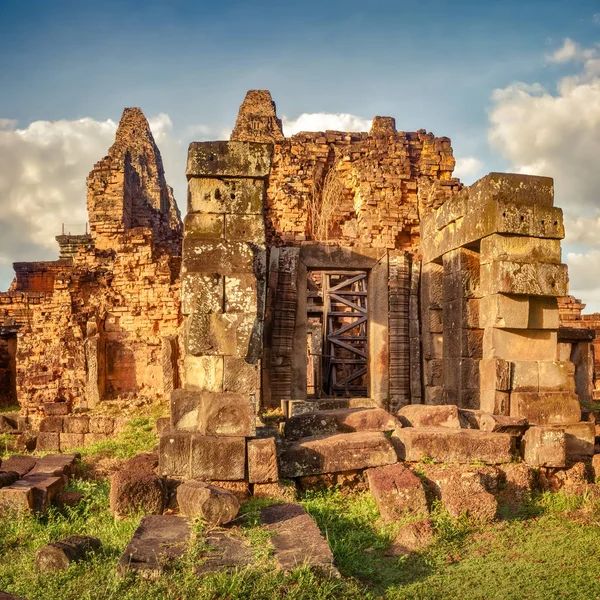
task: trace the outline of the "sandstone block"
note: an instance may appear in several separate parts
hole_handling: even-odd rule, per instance
[[[443,377],[443,364],[442,360],[436,359],[431,360],[425,360],[423,366],[425,386],[431,387],[440,386],[442,385]]]
[[[223,392],[223,356],[191,356],[189,355],[184,357],[184,388],[191,390],[209,392]]]
[[[263,498],[273,498],[285,502],[294,502],[296,499],[296,486],[292,483],[285,483],[281,481],[271,483],[255,483],[253,487],[253,496]]]
[[[218,273],[222,274],[235,273],[253,273],[258,279],[264,279],[266,275],[266,252],[264,248],[247,242],[211,241],[199,238],[186,237],[183,241],[182,259],[183,263],[182,274],[193,273]]]
[[[487,388],[480,390],[480,408],[484,411],[492,414],[503,415],[508,415],[510,411],[510,396],[509,392],[500,391]]]
[[[189,478],[191,466],[191,433],[185,432],[176,432],[171,430],[163,433],[160,438],[159,445],[159,470],[161,474],[171,476]]]
[[[200,239],[225,239],[225,216],[221,214],[189,213],[184,219],[184,236],[188,237],[192,237]]]
[[[265,185],[263,181],[245,178],[221,178],[217,179],[191,178],[188,182],[188,213],[211,213],[252,214],[261,215],[263,210],[263,200],[265,192]]]
[[[480,254],[481,265],[499,261],[507,261],[517,263],[548,263],[561,264],[561,252],[560,239],[547,239],[523,236],[517,236],[493,234],[481,239]]]
[[[272,145],[254,142],[228,141],[219,141],[215,142],[193,142],[189,145],[186,173],[188,179],[196,177],[240,177],[263,178],[268,176],[270,172],[272,151]]]
[[[484,330],[483,343],[483,358],[501,358],[507,360],[555,360],[557,353],[557,331],[543,330],[529,330],[489,328]]]
[[[507,261],[498,261],[481,266],[481,292],[482,296],[501,293],[506,294],[521,294],[537,296],[547,296],[558,297],[566,295],[568,278],[567,266],[563,264],[537,263],[518,263]]]
[[[299,504],[280,504],[261,509],[261,521],[266,528],[273,532],[270,541],[273,546],[275,559],[280,569],[290,571],[301,566],[306,566],[327,572],[331,575],[337,575],[337,571],[334,566],[333,554],[312,517]]]
[[[89,418],[89,432],[92,434],[112,434],[114,430],[114,419],[111,417],[98,416],[94,416]]]
[[[187,273],[182,276],[181,305],[181,310],[184,315],[188,315],[193,312],[206,313],[221,313],[224,309],[224,277],[218,274],[196,273]]]
[[[51,417],[46,417],[40,421],[39,430],[40,432],[47,433],[53,432],[54,433],[61,433],[63,430],[63,416],[53,416]]]
[[[35,561],[36,569],[40,572],[51,572],[67,570],[71,563],[83,560],[89,555],[99,550],[101,546],[101,541],[97,538],[89,536],[70,536],[62,540],[48,544],[39,549],[36,554]]]
[[[539,361],[539,387],[540,391],[566,391],[575,392],[575,365],[569,361]]]
[[[37,459],[34,457],[22,455],[13,455],[1,462],[0,467],[0,473],[7,472],[13,472],[17,473],[19,478],[22,477],[32,470],[36,466]]]
[[[530,329],[558,329],[560,323],[557,299],[550,297],[539,297],[533,296],[529,298],[530,311],[529,309],[529,321],[528,325]]]
[[[94,433],[90,433],[86,434],[83,434],[83,447],[87,447],[107,440],[112,438],[112,434]]]
[[[424,489],[420,479],[403,465],[398,463],[391,465],[383,466],[367,470],[370,491],[377,503],[383,521],[393,521],[401,518],[407,514],[428,513],[428,508]]]
[[[532,490],[534,482],[534,473],[532,468],[528,465],[524,463],[516,463],[512,464],[502,465],[498,467],[500,471],[501,488],[498,494],[498,499],[503,502],[514,508],[525,501],[530,494]]]
[[[40,432],[37,436],[36,452],[54,452],[60,450],[60,444],[59,433],[52,432],[52,433]]]
[[[486,490],[479,474],[475,472],[465,472],[463,473],[455,473],[446,478],[442,478],[439,482],[442,503],[451,516],[457,518],[464,514],[470,517],[483,521],[489,521],[494,519],[497,511],[498,505],[494,496]]]
[[[594,456],[595,432],[595,424],[591,422],[581,422],[561,427],[564,429],[566,437],[566,452],[568,460],[584,460]]]
[[[61,491],[64,485],[64,478],[61,476],[54,476],[42,473],[34,474],[31,473],[7,486],[0,488],[0,506],[10,510],[21,511],[31,511],[37,513],[42,513],[46,511],[52,499],[57,493]]]
[[[119,560],[117,568],[117,572],[122,575],[129,571],[136,573],[147,579],[156,579],[176,560],[181,558],[187,553],[191,534],[191,526],[186,518],[174,515],[146,515],[142,519],[131,540]]]
[[[186,481],[177,488],[177,500],[181,514],[190,517],[200,517],[211,526],[219,526],[230,522],[238,515],[240,504],[235,495],[228,491],[200,481]]]
[[[241,394],[255,394],[259,392],[260,388],[260,365],[247,362],[244,358],[240,358],[233,356],[224,356],[223,392],[233,392]]]
[[[564,467],[566,464],[566,433],[560,428],[544,426],[530,427],[523,437],[521,446],[524,461],[529,465],[533,467]]]
[[[511,362],[511,388],[513,392],[539,392],[539,365],[538,361],[520,360]]]
[[[71,411],[70,405],[66,402],[51,402],[49,403],[44,403],[44,413],[46,417],[64,416],[69,414]]]
[[[581,418],[581,414],[578,396],[570,392],[512,392],[510,400],[511,407],[510,415],[514,417],[526,418],[530,424],[540,425],[557,425],[578,423]]]
[[[460,424],[457,405],[440,405],[436,406],[428,405],[415,405],[404,406],[398,413],[398,420],[406,427],[440,427],[454,429],[460,429]]]
[[[302,438],[335,433],[367,431],[392,431],[399,425],[398,420],[382,408],[351,408],[349,409],[340,409],[324,410],[292,416],[285,422],[284,431],[286,439],[294,440]]]
[[[270,437],[261,439],[249,440],[247,445],[248,457],[248,475],[250,483],[272,483],[277,482],[279,478],[277,460],[277,456],[275,438]]]
[[[241,436],[252,437],[255,433],[256,429],[254,405],[247,394],[201,392],[182,389],[172,391],[171,400],[171,425],[175,430],[197,432],[204,435],[227,436]]]
[[[508,391],[511,389],[510,372],[510,363],[502,359],[483,359],[479,361],[480,384],[482,389],[491,389],[501,391]]]
[[[63,423],[63,432],[67,434],[80,434],[89,433],[89,416],[69,416],[64,418]]]
[[[392,442],[398,454],[399,459],[411,462],[419,462],[425,459],[431,459],[436,462],[467,463],[478,461],[488,464],[499,464],[513,461],[514,439],[510,434],[491,433],[475,430],[456,430],[441,428],[412,428],[396,429],[392,436]]]
[[[397,461],[394,450],[383,432],[357,432],[340,434],[326,437],[305,438],[299,441],[284,445],[279,456],[279,468],[280,476],[288,478],[325,473],[347,471],[391,464]]]
[[[257,244],[265,244],[266,242],[264,218],[262,214],[227,214],[225,218],[225,227],[226,231],[225,236],[228,241],[240,241],[251,242]]]
[[[47,454],[43,457],[37,460],[34,466],[29,472],[30,475],[37,475],[41,474],[57,476],[70,476],[74,470],[76,461],[82,457],[77,453],[73,453],[69,454],[63,453],[61,454]]]
[[[548,207],[552,207],[554,198],[553,179],[549,177],[536,176],[508,173],[493,172],[484,176],[469,187],[469,197],[472,203],[493,202],[514,202]]]
[[[425,388],[424,404],[428,405],[440,405],[444,400],[444,389],[441,385],[439,386],[430,386]]]
[[[81,433],[60,433],[60,447],[61,451],[68,449],[76,448],[80,448],[84,446],[85,434]]]
[[[137,456],[127,461],[120,470],[115,473],[111,479],[110,502],[111,512],[118,517],[128,517],[141,511],[146,514],[162,514],[165,506],[165,486],[163,480],[153,470],[157,465],[158,461],[155,455],[146,454]]]
[[[245,476],[246,450],[246,440],[242,437],[215,437],[192,434],[191,439],[191,478],[201,480],[219,480],[223,481],[234,480],[243,480]]]
[[[550,207],[539,205],[533,207],[534,212],[533,219],[533,235],[536,237],[544,237],[560,239],[564,238],[565,232],[563,221],[563,214],[562,209],[555,207]]]
[[[227,481],[211,480],[211,484],[215,486],[228,491],[232,493],[239,501],[241,503],[245,502],[251,496],[249,482],[244,480],[234,481]]]
[[[592,457],[592,461],[591,463],[594,480],[597,483],[600,478],[600,454],[596,454]]]
[[[527,296],[513,296],[502,294],[487,295],[480,299],[479,304],[480,313],[479,315],[481,327],[488,328],[488,327],[526,329],[529,327],[529,300]]]

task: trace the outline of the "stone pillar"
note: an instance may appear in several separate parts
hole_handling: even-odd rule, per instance
[[[162,473],[212,480],[238,480],[244,478],[245,438],[255,436],[256,409],[260,405],[262,338],[265,308],[266,262],[265,231],[262,211],[266,178],[270,171],[272,147],[269,143],[225,142],[192,143],[189,148],[187,169],[188,185],[188,213],[185,219],[182,262],[182,298],[184,354],[183,389],[173,391],[171,406],[171,429],[161,437],[160,461]]]
[[[421,332],[422,346],[424,393],[424,404],[437,405],[444,403],[443,390],[443,279],[444,269],[442,265],[433,262],[422,265],[420,297]]]

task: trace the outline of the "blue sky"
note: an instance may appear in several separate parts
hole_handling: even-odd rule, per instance
[[[16,217],[0,225],[0,284],[4,289],[10,280],[10,262],[19,258],[8,245],[16,235],[2,235],[21,220],[28,233],[20,238],[23,260],[39,256],[40,237],[49,234],[24,213],[44,209],[43,182],[56,177],[54,185],[44,193],[53,200],[46,208],[54,214],[80,212],[70,194],[86,194],[69,180],[85,175],[110,144],[111,130],[101,124],[118,121],[124,106],[141,106],[148,118],[162,115],[163,136],[157,135],[171,183],[182,206],[184,188],[182,150],[194,138],[231,128],[247,88],[270,88],[281,115],[292,121],[303,113],[348,114],[367,120],[377,114],[395,116],[399,130],[425,129],[451,137],[456,157],[472,161],[461,175],[466,182],[491,170],[554,171],[542,173],[557,177],[557,204],[569,203],[575,190],[584,200],[569,207],[571,220],[584,216],[600,231],[597,205],[591,195],[597,174],[578,174],[591,179],[582,192],[570,179],[569,154],[558,156],[559,144],[580,146],[581,158],[595,148],[593,138],[581,143],[580,137],[600,133],[600,109],[588,116],[586,110],[596,101],[596,54],[600,36],[600,2],[596,1],[370,1],[239,2],[169,1],[3,1],[0,10],[0,119],[7,134],[0,146],[0,159],[10,155],[11,171],[0,175],[0,204]],[[580,232],[567,245],[583,265],[590,255],[600,268],[600,254],[586,221],[573,225]],[[55,122],[73,123],[85,118],[94,120],[86,125],[98,145],[75,152],[65,141],[77,128]],[[576,289],[600,309],[600,289],[576,282]],[[54,160],[68,147],[69,157],[51,167],[40,148],[51,146]],[[578,94],[558,90],[568,77],[578,77]],[[592,92],[581,112],[575,102],[591,79]],[[573,119],[557,117],[567,95]],[[65,191],[61,191],[59,174],[65,163],[69,168]],[[537,131],[546,131],[554,151],[546,150]],[[14,169],[27,164],[27,177],[15,179]],[[50,243],[45,243],[42,257],[50,258]],[[585,113],[587,122],[570,125]],[[50,123],[33,129],[30,124],[41,121]],[[571,39],[574,51],[564,46]],[[31,208],[14,209],[15,203]]]

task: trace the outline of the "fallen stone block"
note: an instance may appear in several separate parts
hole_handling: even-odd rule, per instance
[[[247,445],[248,459],[248,477],[250,483],[272,483],[277,482],[279,478],[277,460],[277,456],[275,439],[271,437],[261,439],[249,440]]]
[[[328,437],[305,438],[299,441],[283,445],[279,458],[279,467],[280,477],[289,478],[326,473],[347,471],[391,464],[397,461],[394,450],[384,433],[378,432],[359,432],[355,433],[338,434]]]
[[[342,488],[357,491],[368,491],[368,482],[364,470],[358,469],[354,470],[297,477],[296,481],[300,489],[304,491],[311,490],[319,490],[335,488]]]
[[[195,569],[196,575],[203,575],[207,573],[226,571],[227,572],[240,568],[246,567],[254,562],[254,554],[252,549],[247,540],[237,531],[227,530],[229,531],[211,531],[203,541],[207,549],[203,551],[200,557],[203,561]]]
[[[402,428],[396,430],[392,436],[392,442],[398,454],[399,459],[411,462],[419,462],[430,459],[436,462],[472,463],[478,461],[488,464],[500,464],[512,461],[515,444],[514,439],[511,435],[503,433],[492,433],[475,430],[455,430],[440,428]]]
[[[393,521],[401,518],[409,514],[426,514],[428,510],[424,488],[418,476],[401,464],[394,464],[366,470],[370,490],[377,503],[383,521]]]
[[[32,456],[18,455],[12,455],[1,463],[0,468],[0,473],[5,472],[13,472],[17,473],[19,478],[24,476],[34,468],[38,459]]]
[[[284,432],[286,439],[295,440],[305,437],[310,437],[338,433],[369,431],[393,431],[399,424],[396,418],[382,408],[350,408],[343,409],[322,410],[290,417],[285,423]]]
[[[497,498],[502,502],[513,508],[517,507],[525,501],[531,493],[534,483],[534,473],[531,467],[525,463],[516,463],[512,464],[501,465],[498,467],[500,474],[500,484]]]
[[[561,427],[566,433],[566,449],[567,459],[571,461],[584,460],[594,455],[595,433],[595,423],[585,421]]]
[[[526,418],[529,423],[536,425],[555,425],[574,424],[580,422],[581,418],[579,399],[576,393],[568,392],[512,392],[510,399],[510,416],[520,418]]]
[[[75,535],[56,542],[53,542],[44,546],[37,551],[35,559],[35,565],[37,570],[41,572],[50,572],[66,570],[72,562],[76,562],[84,560],[86,556],[99,550],[101,546],[101,541],[97,538],[89,536],[81,536]]]
[[[155,455],[149,454],[143,454],[132,458],[125,463],[121,469],[114,474],[111,480],[110,499],[110,510],[116,517],[126,517],[141,512],[148,514],[161,515],[164,509],[166,500],[166,487],[163,479],[156,474],[153,469],[157,466],[158,461]]]
[[[462,428],[469,429],[478,429],[483,431],[499,433],[508,433],[516,437],[521,437],[529,426],[527,419],[494,414],[478,410],[464,409],[459,409],[459,416]]]
[[[73,508],[79,504],[83,499],[84,496],[83,493],[77,492],[60,492],[54,496],[53,502],[57,507],[62,509],[67,508]]]
[[[159,442],[159,471],[162,475],[189,478],[191,470],[191,440],[192,434],[188,432],[177,432],[172,430],[168,430],[161,435]]]
[[[311,516],[299,504],[283,504],[261,509],[261,522],[273,534],[270,541],[274,549],[274,556],[279,568],[287,572],[299,567],[305,566],[323,571],[328,574],[339,577],[339,573],[335,567],[333,555],[328,544]]]
[[[540,490],[552,492],[562,491],[563,493],[583,496],[588,490],[596,493],[596,489],[590,485],[590,474],[586,464],[582,462],[577,462],[572,464],[567,468],[539,468],[538,473],[538,485]]]
[[[18,473],[11,471],[0,471],[0,488],[10,485],[19,479]]]
[[[197,481],[186,481],[177,488],[177,500],[180,512],[184,515],[190,517],[200,517],[211,526],[220,526],[230,522],[238,515],[240,504],[235,495],[228,491],[206,483]]]
[[[143,517],[131,540],[119,560],[117,567],[117,573],[121,575],[127,572],[133,572],[146,579],[155,580],[169,568],[174,560],[178,559],[185,555],[189,546],[191,531],[190,524],[186,518],[174,515],[148,515]]]
[[[525,463],[533,467],[564,467],[566,464],[566,435],[564,430],[558,427],[542,426],[536,426],[528,429],[523,438],[521,445],[521,449]]]
[[[72,453],[68,454],[48,454],[38,460],[29,473],[30,474],[44,474],[58,476],[65,476],[67,479],[73,472],[76,461],[80,459],[81,455],[78,453]]]
[[[435,536],[432,520],[428,518],[424,518],[405,525],[399,530],[390,547],[384,554],[394,556],[406,555],[423,550],[433,543]]]
[[[227,481],[211,480],[210,483],[214,486],[232,493],[238,500],[240,504],[246,501],[251,495],[249,482],[245,480],[233,481]]]
[[[461,429],[457,405],[421,405],[415,404],[404,406],[398,413],[398,418],[404,427],[440,427],[452,429]]]
[[[28,474],[23,478],[16,481],[10,485],[0,488],[0,507],[12,511],[29,511],[40,514],[46,511],[49,504],[54,496],[61,491],[64,485],[64,478],[61,476],[57,477],[41,473],[39,474]]]

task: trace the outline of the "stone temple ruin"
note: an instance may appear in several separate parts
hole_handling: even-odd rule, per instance
[[[519,453],[529,467],[562,469],[595,453],[595,423],[585,407],[595,396],[594,326],[600,322],[580,316],[582,305],[568,294],[567,266],[561,263],[562,211],[553,204],[553,179],[493,172],[466,188],[452,174],[455,162],[449,139],[425,132],[398,132],[393,117],[375,117],[370,132],[302,132],[286,139],[269,91],[248,91],[229,141],[191,142],[187,159],[188,199],[183,226],[147,122],[138,109],[126,109],[108,156],[96,164],[88,178],[89,235],[59,235],[60,259],[49,263],[15,263],[16,276],[11,288],[0,296],[5,394],[19,400],[23,419],[38,432],[38,449],[66,450],[112,434],[116,425],[96,422],[92,410],[104,400],[135,395],[170,398],[171,418],[160,425],[159,470],[162,477],[208,481],[235,491],[277,494],[283,480],[295,480],[301,486],[361,479],[368,469],[421,461],[492,465],[508,481],[508,466]],[[378,499],[377,473],[367,478]],[[278,427],[272,421],[281,409]]]

